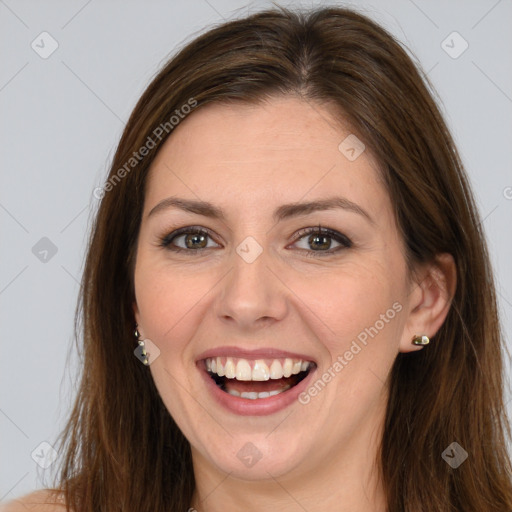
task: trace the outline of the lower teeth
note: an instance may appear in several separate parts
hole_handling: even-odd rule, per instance
[[[286,378],[287,383],[282,382],[274,384],[282,386],[280,389],[276,389],[269,391],[258,392],[252,391],[245,391],[241,392],[235,389],[228,389],[231,387],[225,384],[230,380],[225,377],[221,377],[211,372],[208,372],[210,376],[221,390],[233,396],[252,400],[263,399],[275,396],[290,389],[292,387],[296,385],[306,377],[309,373],[309,371],[304,371],[290,379]]]
[[[251,399],[253,400],[267,398],[271,396],[275,396],[291,388],[289,385],[279,390],[276,390],[268,392],[243,392],[241,393],[236,390],[232,389],[227,391],[230,395],[242,398]]]

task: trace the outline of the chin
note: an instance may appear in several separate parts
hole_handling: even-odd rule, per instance
[[[215,449],[208,448],[204,456],[221,472],[230,474],[230,477],[246,480],[256,481],[282,477],[297,470],[302,464],[306,464],[308,459],[306,447],[300,441],[301,436],[299,432],[292,438],[285,431],[279,436],[269,432],[256,435],[236,435],[232,438],[228,436],[217,443]]]

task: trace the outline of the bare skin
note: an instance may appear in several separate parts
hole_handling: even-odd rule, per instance
[[[142,336],[157,345],[161,354],[149,367],[165,405],[191,444],[196,488],[191,505],[199,512],[280,510],[383,512],[387,509],[376,463],[387,398],[386,378],[398,353],[423,349],[410,343],[415,334],[435,335],[446,317],[455,288],[455,266],[450,255],[439,255],[438,261],[409,276],[389,197],[379,178],[378,166],[367,149],[352,162],[337,147],[351,132],[335,123],[326,107],[283,96],[258,106],[215,104],[199,109],[180,123],[154,160],[147,185],[135,270],[136,301],[132,308]],[[317,363],[316,377],[331,373],[328,384],[304,404],[298,401],[271,415],[244,416],[228,411],[210,398],[195,361],[203,351],[223,345],[249,349],[270,347],[307,354]],[[321,200],[335,196],[346,198],[365,211],[371,220],[351,209],[338,208],[311,212],[277,221],[272,213],[283,204]],[[224,212],[224,221],[171,207],[147,217],[156,205],[170,196],[209,202]],[[209,231],[203,250],[186,246],[186,234],[174,238],[170,246],[162,247],[159,240],[180,227],[198,226]],[[329,236],[315,246],[302,228],[317,228],[319,224],[349,238],[350,247]],[[263,252],[249,264],[236,249],[248,237],[252,237]],[[262,454],[257,463],[247,468],[236,455],[249,442]],[[378,331],[351,357],[345,354],[370,326]],[[345,361],[341,370],[333,369],[340,356]],[[172,246],[184,249],[173,253]]]
[[[136,297],[134,311],[141,335],[155,343],[162,353],[149,367],[163,401],[191,444],[197,486],[191,506],[200,511],[251,510],[273,509],[278,502],[280,510],[375,512],[385,510],[384,494],[375,465],[387,399],[386,378],[398,353],[422,349],[410,343],[415,334],[435,335],[447,315],[455,284],[455,268],[450,255],[439,255],[438,264],[419,269],[416,281],[408,275],[400,239],[387,192],[379,180],[377,164],[367,150],[352,162],[337,147],[351,133],[335,124],[326,108],[283,96],[260,106],[214,104],[196,111],[178,126],[153,163],[146,192],[135,273]],[[262,416],[239,416],[211,401],[195,363],[199,354],[224,344],[248,349],[273,347],[308,354],[317,362],[318,377],[328,370],[366,327],[385,325],[307,405],[297,402],[276,413]],[[276,221],[272,212],[283,204],[319,200],[340,195],[364,209],[368,216],[343,208],[318,211]],[[224,221],[171,207],[147,217],[156,204],[171,196],[209,202],[224,211]],[[186,245],[186,234],[173,239],[171,246],[184,249],[179,254],[159,244],[159,240],[177,228],[198,226],[210,232],[201,250]],[[319,224],[347,236],[353,245],[346,247],[332,238],[320,250],[308,243],[309,234],[296,237],[301,228],[316,228]],[[249,236],[255,239],[263,252],[250,264],[235,249]],[[236,454],[250,441],[262,456],[252,467],[245,467]],[[388,319],[393,304],[401,310]]]
[[[33,492],[22,497],[2,504],[0,504],[0,512],[65,512],[66,508],[62,496],[57,498],[48,490],[44,489]]]

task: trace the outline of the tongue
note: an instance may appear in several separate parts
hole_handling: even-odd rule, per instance
[[[297,381],[297,375],[286,378],[276,379],[270,379],[267,381],[241,381],[234,379],[230,379],[224,378],[224,387],[226,391],[235,390],[240,393],[245,392],[268,392],[276,390],[281,390],[286,387],[295,385]]]

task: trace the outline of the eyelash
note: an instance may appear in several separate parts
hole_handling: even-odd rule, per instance
[[[305,252],[307,257],[323,257],[331,255],[345,249],[352,247],[352,241],[341,233],[319,225],[314,228],[305,228],[299,231],[296,238],[293,243],[296,243],[307,235],[314,234],[330,237],[342,245],[333,250],[323,251],[316,251],[304,249],[299,249]],[[213,238],[208,230],[195,226],[190,226],[179,229],[159,238],[159,246],[171,251],[178,253],[192,253],[194,256],[199,255],[205,250],[211,248],[189,249],[185,249],[171,245],[172,241],[179,236],[185,234],[196,234],[206,236]]]

